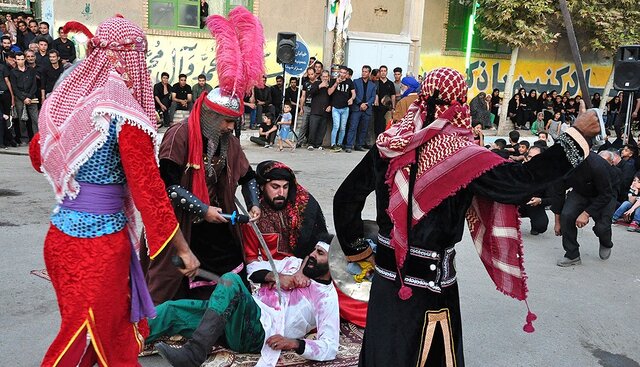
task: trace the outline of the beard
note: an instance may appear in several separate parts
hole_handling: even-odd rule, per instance
[[[269,206],[275,210],[280,210],[284,209],[287,203],[286,198],[283,196],[277,196],[273,198],[274,199],[268,198],[265,194],[265,200]]]
[[[303,274],[311,279],[315,279],[325,275],[329,272],[329,266],[328,262],[322,263],[318,263],[314,257],[309,257],[305,266],[303,269]]]

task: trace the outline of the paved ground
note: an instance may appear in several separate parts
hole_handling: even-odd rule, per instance
[[[525,305],[499,293],[486,274],[467,234],[457,248],[459,256],[457,260],[464,325],[466,366],[536,366],[573,367],[577,366],[640,367],[640,319],[638,312],[640,301],[640,251],[640,234],[630,233],[619,227],[613,228],[615,245],[611,258],[605,262],[598,259],[597,242],[591,230],[580,230],[583,266],[563,270],[554,265],[556,258],[562,254],[560,240],[549,233],[535,236],[528,235],[529,225],[526,219],[523,225],[526,265],[529,276],[530,305],[538,317],[535,334],[527,334],[522,331],[526,310]],[[50,283],[29,274],[30,270],[43,268],[42,245],[53,200],[51,189],[43,177],[33,171],[26,156],[0,154],[0,223],[1,231],[0,250],[4,254],[0,258],[0,331],[0,357],[4,366],[36,366],[55,335],[59,321],[56,300]],[[362,153],[338,153],[298,151],[280,153],[245,143],[247,155],[253,165],[265,159],[280,159],[298,171],[299,181],[314,194],[324,209],[328,224],[333,227],[331,208],[332,197],[341,180],[361,157]],[[143,367],[166,366],[157,356],[140,360]],[[374,209],[371,199],[365,210],[365,218],[374,219]]]

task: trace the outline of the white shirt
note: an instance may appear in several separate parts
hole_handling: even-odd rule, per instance
[[[253,296],[261,311],[260,321],[265,332],[265,341],[271,336],[278,334],[291,339],[301,339],[313,329],[317,329],[317,340],[305,339],[305,349],[301,357],[312,360],[323,361],[335,359],[339,345],[339,310],[338,297],[333,283],[326,285],[312,280],[310,286],[306,288],[298,288],[288,291],[282,290],[282,304],[278,305],[278,294],[276,288],[261,287],[257,293]],[[288,257],[282,260],[275,260],[276,269],[279,274],[291,275],[297,272],[303,260],[295,257]],[[280,351],[273,350],[265,343],[261,351],[261,357],[256,366],[275,366],[280,356]],[[267,261],[256,261],[247,265],[248,276],[259,270],[272,270]]]

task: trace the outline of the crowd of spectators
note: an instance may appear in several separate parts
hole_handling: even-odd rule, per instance
[[[0,37],[2,49],[0,51],[0,149],[20,146],[29,142],[38,129],[38,115],[42,103],[52,91],[56,81],[66,67],[70,66],[76,60],[76,48],[74,42],[68,39],[62,28],[58,29],[58,37],[54,40],[50,33],[50,25],[43,21],[39,22],[29,15],[13,14],[9,13],[0,18]]]

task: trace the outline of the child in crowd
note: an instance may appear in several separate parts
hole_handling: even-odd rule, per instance
[[[556,140],[560,134],[561,117],[561,113],[560,111],[556,111],[553,118],[548,121],[545,128],[553,139]]]
[[[289,135],[291,131],[292,116],[291,111],[291,105],[287,103],[283,107],[283,112],[282,117],[280,122],[278,122],[279,127],[279,131],[278,133],[279,137],[278,142],[278,150],[281,151],[283,150],[283,142],[287,144],[292,153],[295,149],[295,144],[289,139]]]
[[[558,135],[565,132],[570,126],[570,122],[567,118],[567,120],[563,121],[560,126],[559,129],[559,133]]]
[[[531,124],[531,128],[530,129],[532,133],[532,134],[537,135],[540,131],[544,131],[545,129],[544,116],[544,112],[539,112],[538,111],[536,120]]]
[[[612,219],[612,223],[615,223],[622,218],[626,221],[632,220],[627,230],[633,232],[640,232],[640,208],[640,200],[638,200],[638,196],[640,189],[640,171],[635,174],[635,176],[630,187],[628,195],[628,200],[622,203],[618,209],[615,212]]]
[[[273,114],[269,112],[263,113],[263,122],[260,124],[258,134],[258,139],[265,141],[264,148],[268,148],[275,143],[275,139],[277,134],[277,127],[273,123]]]

